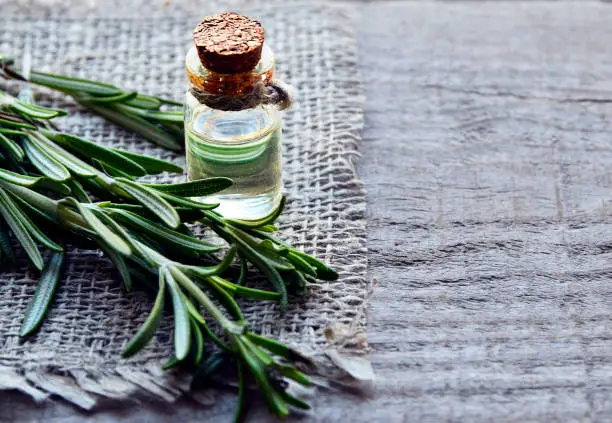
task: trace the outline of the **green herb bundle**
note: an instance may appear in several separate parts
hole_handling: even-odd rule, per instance
[[[183,117],[182,104],[177,102],[132,91],[125,91],[113,85],[89,80],[33,71],[22,72],[13,66],[14,62],[11,58],[0,56],[0,76],[9,79],[21,80],[44,86],[71,96],[79,103],[95,113],[129,130],[134,131],[148,140],[168,149],[178,151],[183,149]],[[180,110],[162,110],[162,106],[180,106]]]
[[[229,220],[215,211],[216,204],[203,204],[189,199],[215,193],[228,187],[232,182],[224,178],[213,178],[177,184],[149,184],[138,182],[137,177],[165,172],[182,172],[181,168],[170,162],[106,147],[56,129],[50,119],[63,115],[62,111],[38,106],[28,97],[15,98],[0,90],[0,260],[10,262],[13,257],[11,237],[20,244],[34,266],[42,272],[35,296],[24,319],[21,335],[27,336],[35,332],[42,322],[62,274],[64,244],[69,241],[101,249],[115,265],[127,291],[137,286],[153,291],[157,297],[147,320],[122,353],[126,357],[136,354],[152,339],[162,317],[165,303],[171,307],[174,317],[174,353],[163,368],[181,366],[194,371],[196,384],[206,383],[222,366],[235,366],[239,382],[239,405],[236,417],[242,418],[246,386],[253,380],[262,393],[268,407],[276,416],[287,416],[291,407],[308,408],[307,404],[287,391],[288,380],[308,387],[312,383],[297,367],[314,365],[309,359],[275,340],[258,335],[250,330],[235,297],[281,302],[282,309],[286,307],[288,293],[304,293],[307,280],[335,280],[339,275],[319,260],[293,248],[275,237],[273,223],[282,210],[282,206],[268,217],[257,221]],[[227,242],[226,252],[220,259],[216,256],[223,246],[194,237],[186,224],[196,222],[206,225]],[[248,267],[254,267],[271,282],[271,291],[247,287]],[[123,113],[125,102],[153,98],[137,94],[111,102],[94,102],[96,107]],[[61,89],[77,97],[73,79]],[[240,267],[239,277],[233,278],[230,269],[237,260]],[[90,94],[102,84],[80,81],[88,87]],[[40,247],[53,251],[45,264]],[[212,331],[211,320],[220,331]],[[133,115],[121,114],[127,120]],[[5,67],[10,77],[13,70]]]

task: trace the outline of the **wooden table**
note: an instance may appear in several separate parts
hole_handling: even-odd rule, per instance
[[[378,380],[371,396],[358,398],[324,393],[315,402],[315,417],[300,420],[323,422],[560,421],[610,421],[612,417],[612,295],[612,230],[610,212],[612,176],[612,4],[593,2],[568,3],[558,2],[375,2],[355,4],[362,12],[359,40],[367,99],[360,171],[368,190],[370,276],[378,283],[370,306],[368,334]],[[88,417],[61,403],[34,406],[20,396],[3,394],[1,408],[19,422],[71,423],[85,421],[98,422],[229,421],[233,405],[231,398],[205,410],[185,401],[176,405],[111,405]],[[270,421],[264,411],[256,410],[249,421]]]

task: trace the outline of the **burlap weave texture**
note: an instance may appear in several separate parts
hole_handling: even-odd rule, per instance
[[[274,303],[262,303],[244,305],[257,330],[280,338],[307,353],[320,357],[325,347],[324,329],[337,321],[358,330],[364,323],[363,307],[367,293],[365,243],[365,204],[363,188],[354,171],[362,121],[362,104],[351,19],[343,8],[317,5],[255,7],[251,4],[244,12],[263,21],[268,42],[277,55],[277,75],[297,89],[295,107],[284,116],[284,173],[288,207],[280,222],[282,238],[328,262],[340,271],[340,281],[313,284],[306,299],[292,299],[289,311],[283,316]],[[68,256],[68,268],[53,308],[39,334],[25,343],[19,343],[18,332],[25,309],[33,293],[37,276],[23,258],[15,269],[0,269],[0,388],[18,388],[42,400],[47,392],[56,393],[88,409],[94,402],[83,391],[120,398],[137,389],[171,401],[185,389],[185,380],[180,375],[164,374],[157,368],[171,353],[172,319],[166,317],[154,342],[133,360],[120,360],[119,353],[144,320],[153,303],[144,293],[122,293],[113,268],[98,252],[72,249]],[[19,58],[26,42],[31,42],[35,69],[107,81],[131,89],[181,100],[186,87],[183,59],[190,42],[190,31],[204,14],[220,11],[209,1],[196,12],[177,8],[175,13],[147,18],[135,14],[125,17],[84,17],[56,12],[49,17],[38,11],[16,11],[0,17],[0,52]],[[41,101],[69,110],[72,114],[61,122],[62,128],[104,144],[172,160],[184,166],[184,157],[157,147],[86,112],[64,96],[37,89]],[[157,179],[164,183],[177,178],[166,175]],[[68,377],[78,383],[74,385],[56,376]]]

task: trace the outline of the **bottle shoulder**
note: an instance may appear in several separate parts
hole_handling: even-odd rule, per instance
[[[243,143],[264,137],[280,128],[282,119],[281,113],[274,107],[264,105],[253,108],[237,111],[226,111],[216,110],[201,104],[194,97],[188,90],[185,112],[185,128],[188,133],[211,142],[223,144],[228,143]]]

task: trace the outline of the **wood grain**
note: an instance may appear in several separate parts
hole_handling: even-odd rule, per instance
[[[359,36],[367,98],[361,174],[368,189],[370,272],[377,285],[369,313],[369,338],[378,381],[371,396],[360,398],[325,393],[315,400],[316,416],[296,421],[339,422],[439,422],[612,421],[612,283],[612,43],[612,4],[579,2],[410,3],[380,2],[360,6],[364,17]],[[86,418],[60,403],[33,409],[19,397],[11,395],[0,400],[6,421],[69,423],[80,421],[103,422],[228,421],[233,405],[229,398],[210,409],[183,402],[175,407],[114,405]],[[259,408],[250,421],[269,421]]]
[[[366,421],[610,421],[612,414],[610,398],[612,388],[610,250],[612,231],[610,215],[612,152],[610,145],[610,119],[612,112],[612,71],[609,54],[612,7],[599,3],[489,3],[442,3],[388,5],[384,10],[372,5],[367,16],[380,29],[362,36],[363,50],[370,45],[387,45],[385,60],[370,61],[364,56],[369,98],[366,120],[362,174],[369,189],[370,270],[379,283],[371,303],[370,334],[379,381],[374,411]]]

